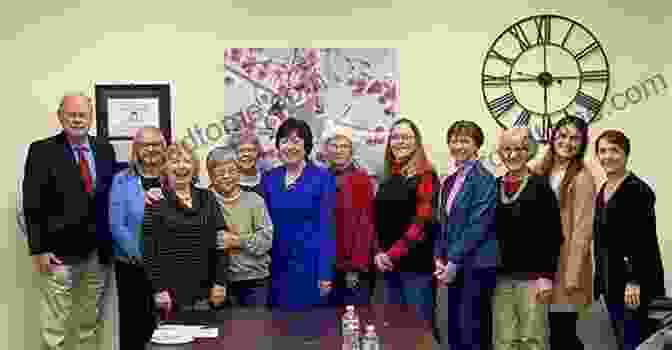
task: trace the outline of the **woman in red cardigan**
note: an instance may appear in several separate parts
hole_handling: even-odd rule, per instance
[[[327,145],[331,171],[337,179],[337,185],[335,214],[336,234],[336,273],[335,288],[331,294],[331,305],[365,305],[370,303],[373,275],[373,252],[376,236],[374,232],[373,215],[373,206],[374,190],[368,174],[365,170],[357,168],[353,162],[353,148],[351,134],[346,129],[338,129],[327,140]]]

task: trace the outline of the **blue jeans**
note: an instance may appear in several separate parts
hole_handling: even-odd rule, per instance
[[[269,291],[269,281],[266,279],[256,279],[254,280],[236,281],[230,282],[227,288],[227,293],[228,297],[233,299],[232,304],[236,306],[249,307],[265,307],[268,305]]]
[[[612,326],[613,327],[620,350],[635,350],[644,340],[643,320],[641,315],[637,311],[626,309],[625,304],[621,303],[608,303],[607,308]]]
[[[434,320],[435,300],[435,289],[432,273],[398,272],[385,272],[383,275],[383,282],[384,300],[385,304],[398,305],[409,305],[414,306],[418,317],[429,325],[433,325]]]
[[[333,290],[331,291],[329,303],[334,306],[357,305],[369,305],[370,303],[372,278],[372,274],[359,272],[359,283],[357,288],[347,288],[345,277],[345,272],[337,271]]]

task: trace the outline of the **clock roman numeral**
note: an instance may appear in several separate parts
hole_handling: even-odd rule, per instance
[[[551,138],[552,134],[553,124],[549,115],[543,115],[542,118],[541,136],[542,142],[549,142]]]
[[[509,76],[505,75],[504,76],[500,76],[484,75],[482,81],[483,85],[487,87],[504,87],[508,86],[509,82]]]
[[[512,91],[508,93],[493,100],[488,102],[488,108],[495,116],[497,118],[507,111],[511,109],[514,105],[516,101],[515,97]]]
[[[581,80],[586,82],[590,81],[607,82],[609,78],[609,74],[608,70],[594,70],[592,71],[586,71],[582,72],[581,76]]]
[[[501,54],[494,49],[491,49],[487,56],[489,58],[493,58],[499,60],[503,62],[509,66],[512,66],[514,62],[514,59],[505,56]]]
[[[567,32],[566,32],[561,44],[561,47],[566,48],[566,44],[575,25],[575,23],[572,23],[569,28]]]
[[[541,143],[546,143],[550,140],[553,126],[551,119],[549,115],[540,115],[541,118],[540,123],[535,121],[535,125],[530,128],[535,139],[536,140]]]
[[[509,31],[510,34],[516,38],[522,51],[526,51],[531,46],[530,42],[527,37],[525,32],[520,23],[513,25]]]
[[[581,60],[597,49],[599,47],[599,43],[596,41],[594,41],[578,53],[575,56],[576,61]]]
[[[537,31],[537,44],[546,45],[551,42],[551,17],[546,15],[542,16],[536,17],[535,16],[534,21]]]
[[[513,125],[515,127],[526,127],[529,125],[530,119],[531,116],[529,111],[525,109],[523,109],[523,110],[519,115]]]
[[[598,111],[600,108],[602,103],[597,99],[580,91],[579,91],[575,99],[577,104],[589,110],[594,113]]]

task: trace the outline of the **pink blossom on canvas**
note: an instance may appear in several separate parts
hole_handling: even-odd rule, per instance
[[[250,113],[244,109],[242,109],[240,113],[241,114],[241,118],[240,118],[242,129],[245,131],[253,131],[256,127],[255,122],[256,118]]]
[[[304,58],[306,63],[310,66],[318,66],[320,63],[320,49],[316,48],[307,48],[305,49],[304,50]]]
[[[383,94],[386,102],[385,103],[384,111],[389,114],[390,113],[399,113],[400,109],[399,102],[399,85],[398,81],[390,81],[388,87]]]
[[[379,94],[383,92],[383,83],[379,80],[372,80],[367,89],[366,90],[366,94],[372,95]]]
[[[265,63],[256,65],[256,68],[253,77],[256,80],[262,81],[268,78],[271,74],[271,67],[270,63],[266,62]]]
[[[353,96],[363,96],[365,92],[366,86],[367,88],[368,82],[362,79],[358,79],[353,81],[353,86],[352,84],[353,90]]]
[[[227,50],[228,52],[225,51],[225,60],[228,56],[228,61],[231,63],[236,64],[240,63],[244,52],[242,51],[245,49],[237,48],[232,48]]]

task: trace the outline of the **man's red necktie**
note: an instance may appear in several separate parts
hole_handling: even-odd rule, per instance
[[[85,152],[88,152],[88,148],[85,146],[77,146],[80,161],[79,162],[80,173],[85,185],[85,189],[87,193],[91,193],[93,189],[93,184],[89,166],[87,158]]]

